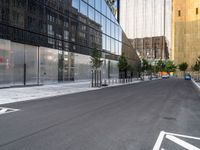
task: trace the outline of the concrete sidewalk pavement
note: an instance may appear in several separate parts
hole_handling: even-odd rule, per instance
[[[63,83],[47,85],[40,86],[24,87],[20,87],[10,88],[0,89],[0,105],[2,104],[6,104],[11,103],[24,101],[33,100],[50,97],[64,95],[89,91],[101,89],[102,88],[92,88],[91,86],[91,82],[89,81],[83,81],[81,82]],[[134,82],[121,84],[117,83],[113,83],[112,85],[107,86],[107,87],[118,86],[126,84],[131,84],[140,82],[142,81],[136,80],[132,81]],[[106,88],[105,87],[101,87],[104,88]]]

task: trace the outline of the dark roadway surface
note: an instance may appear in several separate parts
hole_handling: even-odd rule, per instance
[[[155,143],[161,130],[165,131],[193,136],[200,137],[200,97],[197,90],[191,81],[186,81],[179,79],[170,79],[168,80],[160,80],[116,87],[106,88],[100,90],[85,92],[81,93],[26,102],[15,103],[2,106],[20,109],[21,111],[0,115],[0,150],[152,150]],[[164,150],[181,150],[182,148],[169,141],[163,143]],[[191,140],[191,143],[200,148],[200,141]]]

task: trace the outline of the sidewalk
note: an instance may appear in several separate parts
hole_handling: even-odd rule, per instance
[[[48,85],[41,86],[27,87],[8,88],[4,89],[0,89],[0,104],[5,104],[23,101],[33,100],[55,96],[64,95],[82,92],[95,90],[102,89],[100,88],[91,88],[91,82],[89,81],[85,81],[83,82],[64,83],[63,83]],[[118,86],[128,84],[132,84],[140,82],[142,82],[137,80],[130,83],[120,84],[114,84],[107,86],[108,87]],[[107,87],[102,87],[102,88],[106,88]]]

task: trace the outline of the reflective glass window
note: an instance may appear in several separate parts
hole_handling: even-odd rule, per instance
[[[81,0],[80,7],[80,11],[82,14],[87,16],[87,4]]]
[[[110,41],[110,37],[106,36],[106,50],[109,51],[110,51],[111,46],[110,43],[111,45]]]
[[[111,11],[109,7],[107,6],[105,7],[107,8],[106,13],[108,15],[106,15],[110,20],[111,16]]]
[[[79,10],[79,0],[72,0],[72,7],[73,7]]]
[[[90,19],[94,20],[95,13],[93,8],[89,6],[89,14],[88,14]]]
[[[115,25],[112,21],[111,23],[111,35],[114,39],[115,35]]]
[[[119,55],[119,45],[118,41],[115,41],[115,50],[117,55]]]
[[[102,13],[106,16],[107,5],[105,1],[106,0],[102,0]]]
[[[111,38],[111,52],[114,53],[115,53],[115,40]]]
[[[103,15],[102,17],[102,21],[101,19],[102,24],[101,22],[102,28],[103,33],[106,33],[106,19]]]
[[[99,11],[101,12],[101,0],[95,0],[95,8]]]
[[[100,24],[101,24],[101,14],[99,12],[95,11],[95,21]]]
[[[93,8],[94,6],[94,4],[95,0],[88,0],[89,6],[90,4]]]
[[[105,51],[106,47],[106,37],[103,33],[102,40],[102,47]]]
[[[110,31],[110,20],[107,19],[107,25],[106,29],[107,27],[106,32],[109,36],[111,32]]]

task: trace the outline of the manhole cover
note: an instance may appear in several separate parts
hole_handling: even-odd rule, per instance
[[[19,111],[19,109],[15,109],[11,108],[0,107],[0,115],[13,112]]]

